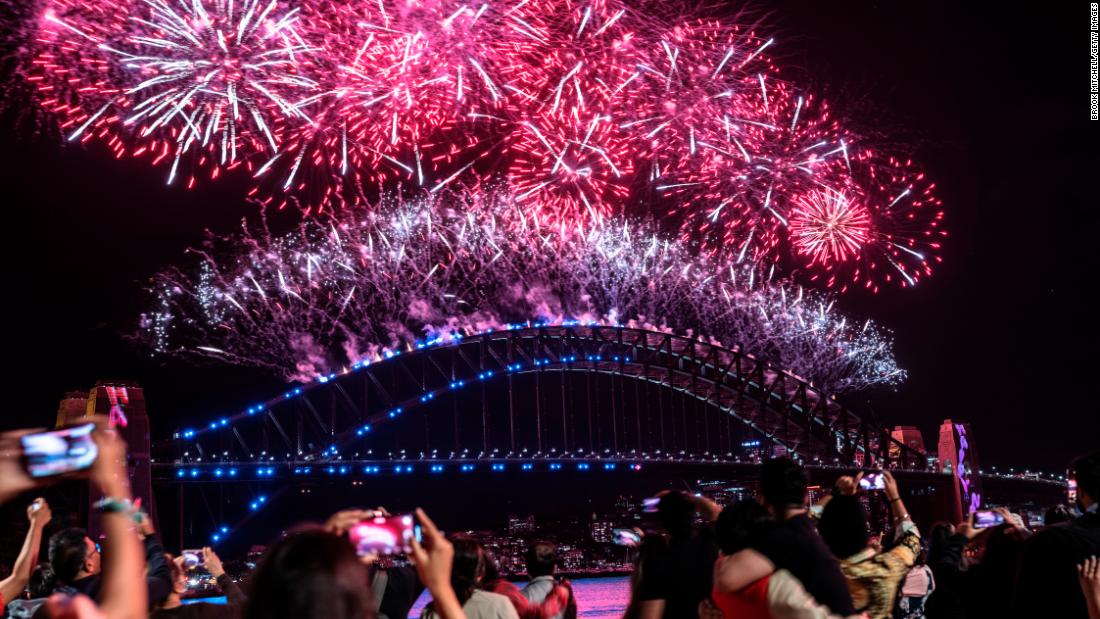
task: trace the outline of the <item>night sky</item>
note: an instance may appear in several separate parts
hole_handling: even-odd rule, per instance
[[[1100,445],[1100,415],[1094,394],[1097,338],[1089,300],[1095,287],[1100,123],[1088,121],[1088,2],[1041,3],[1021,12],[1007,3],[828,1],[760,2],[777,37],[776,53],[799,81],[824,96],[850,125],[881,130],[888,150],[892,141],[905,146],[937,183],[951,233],[938,272],[915,289],[843,297],[843,308],[894,329],[899,362],[911,376],[897,391],[846,398],[855,411],[875,413],[883,422],[919,425],[931,445],[942,418],[970,420],[982,463],[1059,471],[1076,454]],[[153,360],[123,338],[143,308],[142,283],[156,268],[181,260],[185,248],[201,243],[204,229],[230,234],[253,209],[243,201],[247,183],[230,179],[191,190],[165,187],[166,167],[151,169],[144,162],[116,160],[100,146],[64,147],[59,140],[18,125],[10,109],[0,124],[0,186],[7,233],[3,247],[7,382],[2,427],[52,424],[59,399],[69,390],[87,390],[98,378],[134,379],[144,385],[156,436],[239,409],[279,392],[281,383],[251,371],[214,366],[199,368]]]

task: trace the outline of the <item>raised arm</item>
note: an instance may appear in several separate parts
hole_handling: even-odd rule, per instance
[[[227,599],[227,605],[234,606],[242,606],[247,600],[245,596],[239,587],[226,572],[220,558],[210,547],[204,547],[202,550],[205,567],[216,580],[219,587]]]
[[[883,475],[885,482],[885,487],[884,491],[890,507],[895,523],[900,523],[911,520],[910,516],[900,496],[896,480],[889,471],[884,471]]]
[[[706,522],[715,522],[722,510],[721,506],[712,500],[702,496],[692,496],[693,501],[697,512]]]
[[[418,576],[431,592],[435,611],[443,619],[467,619],[450,582],[454,552],[453,545],[446,539],[426,514],[419,507],[415,512],[422,529],[423,544],[413,538],[410,556],[415,564]]]
[[[22,592],[28,581],[39,556],[39,552],[43,529],[53,516],[49,506],[44,498],[37,498],[27,509],[27,514],[29,525],[21,550],[13,566],[11,575],[0,582],[0,599],[7,603],[19,596]]]
[[[1094,556],[1085,560],[1082,564],[1078,565],[1078,575],[1079,583],[1084,594],[1089,615],[1089,619],[1100,619],[1100,557]]]
[[[143,549],[130,509],[116,509],[132,501],[126,466],[126,447],[121,438],[112,430],[102,430],[93,435],[99,449],[99,454],[91,472],[91,483],[107,498],[111,500],[103,509],[102,524],[111,551],[106,554],[100,596],[100,609],[107,619],[144,619],[147,615],[147,587],[133,585],[145,581]]]

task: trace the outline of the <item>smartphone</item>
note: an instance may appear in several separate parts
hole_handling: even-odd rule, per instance
[[[98,454],[98,449],[92,438],[92,433],[95,428],[95,424],[90,423],[41,433],[24,435],[21,439],[24,466],[28,475],[33,478],[50,477],[88,469],[94,462]]]
[[[1004,516],[998,512],[990,510],[979,510],[974,513],[974,528],[981,529],[1000,525],[1004,523]]]
[[[660,503],[660,497],[652,497],[643,499],[643,512],[648,513],[653,513],[657,512],[659,501]]]
[[[885,478],[882,471],[872,471],[864,474],[864,475],[859,482],[859,488],[864,491],[885,490]]]
[[[632,529],[618,528],[612,530],[612,542],[617,545],[629,547],[636,547],[640,545],[643,537],[636,531]]]
[[[349,529],[348,535],[360,556],[373,555],[389,555],[407,553],[411,551],[411,544],[413,539],[421,542],[421,527],[415,523],[414,515],[409,514],[389,517],[379,516],[371,519],[361,521]]]
[[[186,549],[181,552],[181,556],[183,557],[183,567],[186,569],[193,569],[202,566],[204,562],[203,553],[201,549]]]

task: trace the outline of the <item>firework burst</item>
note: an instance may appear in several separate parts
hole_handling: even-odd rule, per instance
[[[57,0],[44,11],[39,41],[51,49],[39,55],[37,77],[53,109],[64,117],[70,142],[98,136],[112,146],[118,155],[151,156],[155,162],[171,161],[168,183],[176,179],[182,159],[190,157],[196,169],[232,167],[256,152],[276,152],[280,141],[273,131],[275,115],[309,121],[299,102],[318,85],[306,74],[310,56],[315,50],[297,32],[296,10],[283,8],[278,1],[249,0],[236,4],[227,0],[201,0],[177,4],[159,0],[89,4]],[[87,67],[73,72],[71,62]]]
[[[752,268],[727,268],[651,231],[617,220],[576,235],[560,236],[536,226],[510,192],[501,188],[488,191],[442,191],[409,201],[390,199],[368,211],[342,211],[327,217],[307,218],[296,231],[280,235],[261,227],[234,237],[212,239],[192,270],[168,269],[153,278],[154,309],[143,317],[143,333],[157,352],[261,367],[290,379],[305,380],[405,347],[421,337],[478,331],[515,322],[582,320],[691,333],[762,356],[834,393],[898,382],[905,375],[894,363],[889,339],[873,323],[854,324],[832,309],[832,299],[763,276]]]
[[[938,263],[944,213],[923,176],[912,164],[879,153],[867,139],[848,130],[824,101],[783,78],[771,55],[777,42],[741,15],[728,19],[699,19],[696,13],[672,14],[657,5],[634,10],[621,0],[490,0],[469,5],[458,0],[380,0],[334,3],[323,0],[109,0],[91,3],[74,0],[44,0],[32,29],[30,79],[43,107],[53,112],[70,141],[102,140],[119,156],[140,156],[170,167],[169,182],[186,175],[190,187],[201,170],[212,178],[240,166],[256,180],[249,196],[268,207],[297,206],[308,213],[369,207],[378,193],[416,194],[506,181],[533,224],[564,233],[585,233],[616,217],[637,215],[655,221],[710,257],[719,272],[731,263],[792,273],[802,281],[838,290],[913,286]]]
[[[841,192],[829,191],[815,191],[797,200],[791,214],[790,229],[793,244],[799,254],[809,257],[811,263],[830,264],[844,262],[855,258],[870,238],[870,218],[866,207]]]

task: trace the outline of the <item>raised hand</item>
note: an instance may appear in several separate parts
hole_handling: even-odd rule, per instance
[[[48,503],[44,498],[38,497],[27,507],[27,515],[28,519],[32,525],[39,528],[43,528],[49,523],[52,518],[52,512]]]
[[[422,583],[434,592],[433,587],[450,587],[450,581],[454,552],[453,545],[442,534],[423,510],[418,508],[415,513],[422,528],[422,542],[413,539],[411,558],[415,564],[418,575]]]
[[[202,547],[203,563],[204,565],[211,575],[217,578],[225,574],[224,566],[219,556],[209,547]]]

